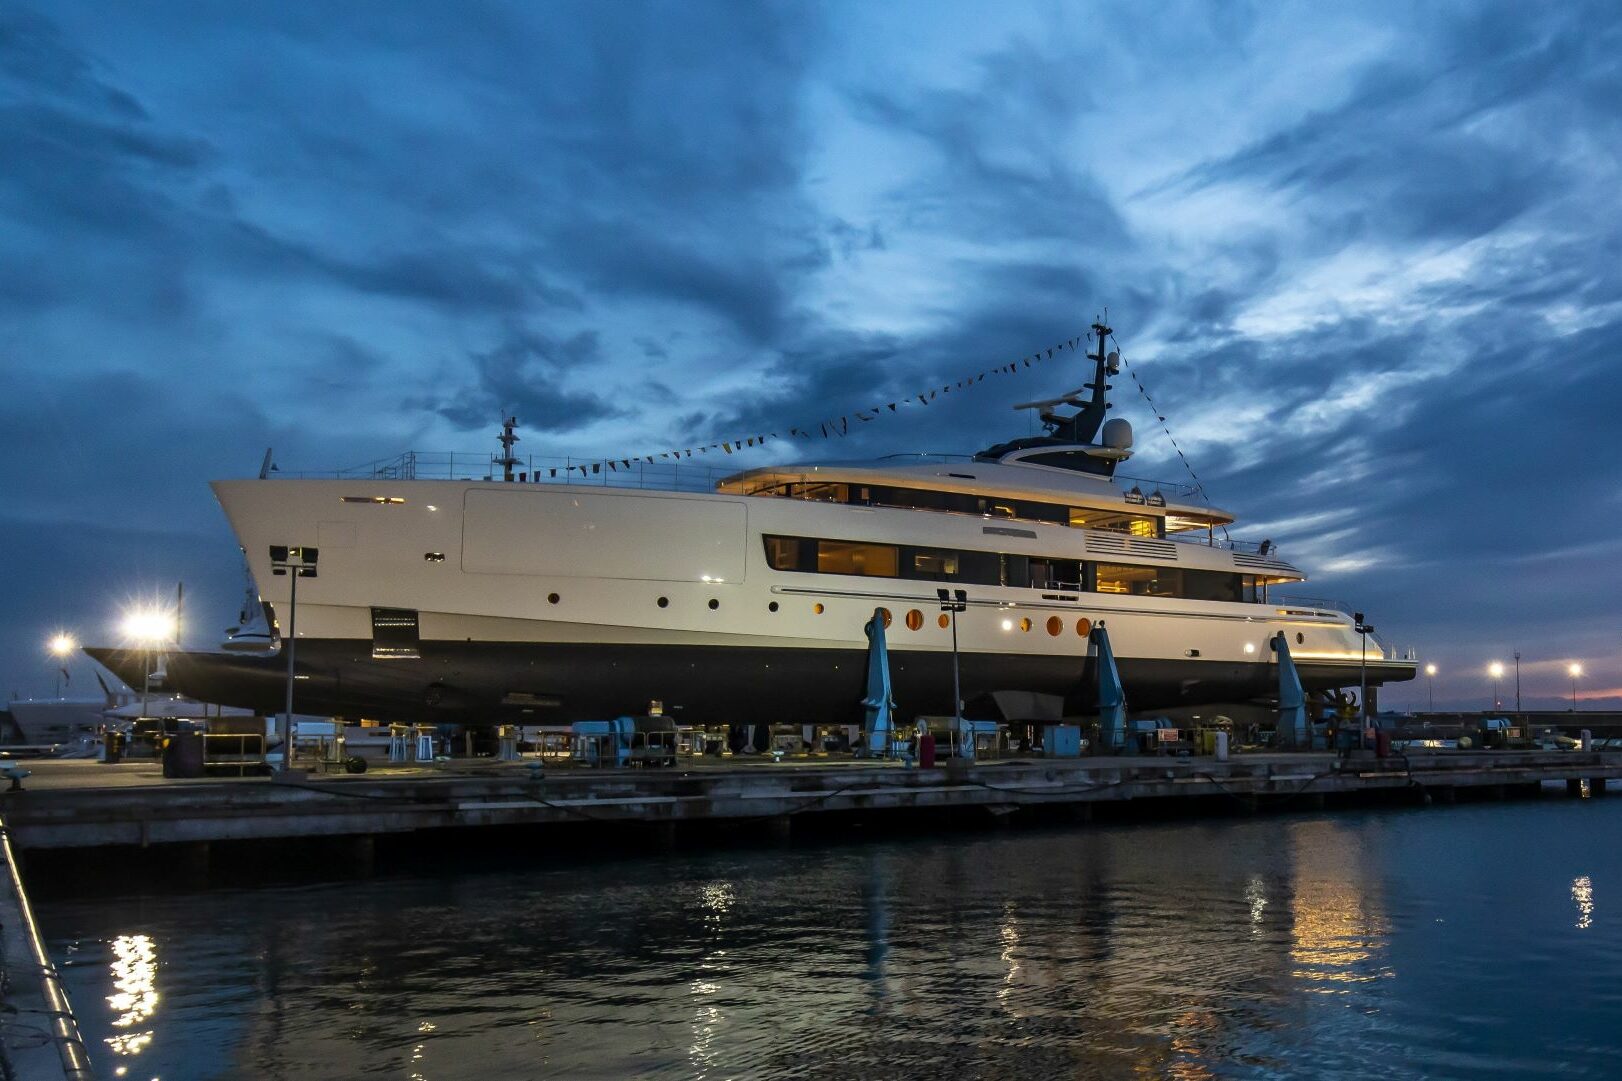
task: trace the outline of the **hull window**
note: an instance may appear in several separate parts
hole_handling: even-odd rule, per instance
[[[371,611],[373,641],[372,654],[374,659],[420,659],[420,647],[418,613],[414,610],[373,607]]]

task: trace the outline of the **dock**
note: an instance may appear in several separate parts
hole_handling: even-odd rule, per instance
[[[1210,814],[1213,807],[1248,811],[1401,800],[1424,803],[1537,794],[1552,781],[1597,795],[1622,775],[1622,753],[1598,751],[1433,751],[1388,757],[1314,752],[1243,754],[1227,759],[1158,755],[951,762],[927,769],[880,761],[838,760],[691,759],[669,768],[597,769],[543,764],[538,760],[439,763],[353,775],[167,780],[154,762],[36,761],[23,789],[0,794],[0,811],[24,851],[224,844],[318,837],[370,838],[437,831],[475,832],[490,827],[537,827],[563,832],[586,825],[645,826],[669,831],[701,823],[737,825],[753,822],[783,833],[795,822],[840,815],[878,819],[906,814],[1003,817],[1041,808],[1064,808],[1083,821],[1095,810],[1150,809],[1165,813]]]

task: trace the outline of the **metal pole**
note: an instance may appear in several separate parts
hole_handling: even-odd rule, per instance
[[[956,612],[955,606],[950,616],[952,636],[954,688],[954,728],[961,728],[961,699],[958,645],[956,629]]]
[[[281,734],[282,740],[282,771],[290,769],[291,753],[291,736],[295,674],[296,630],[296,594],[300,568],[292,565],[288,570],[291,580],[291,590],[289,612],[289,632],[287,638],[287,664],[285,710]]]
[[[148,705],[150,681],[150,649],[144,645],[142,650],[143,664],[143,679],[141,716],[145,717],[148,712]]]
[[[1516,711],[1518,715],[1522,709],[1521,698],[1520,671],[1520,663],[1521,655],[1517,649],[1513,655],[1515,667],[1515,679]]]
[[[1577,709],[1577,679],[1574,674],[1571,679],[1572,695],[1572,709],[1574,713]]]
[[[1365,625],[1359,619],[1360,639],[1360,704],[1362,717],[1360,729],[1359,748],[1366,750],[1369,714],[1368,710],[1366,672],[1366,639],[1367,635]]]

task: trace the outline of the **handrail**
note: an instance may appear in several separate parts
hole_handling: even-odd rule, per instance
[[[39,971],[40,985],[50,1012],[53,1037],[58,1049],[64,1074],[71,1081],[88,1081],[94,1076],[90,1060],[73,1011],[60,977],[46,950],[24,889],[10,839],[10,829],[0,820],[0,854],[9,869],[12,888],[22,920],[22,928]]]
[[[700,485],[711,489],[718,481],[756,467],[744,465],[710,465],[687,458],[676,460],[624,458],[530,455],[519,460],[512,472],[524,474],[527,481],[618,487],[669,487],[687,491]],[[491,454],[412,451],[336,470],[276,471],[279,478],[379,480],[500,480],[503,468]],[[1185,497],[1197,494],[1198,489],[1190,484],[1119,474],[1112,479],[1128,486]],[[946,463],[975,462],[973,455],[930,453],[899,453],[879,457],[878,462],[905,459]],[[772,471],[788,476],[805,472],[792,464]]]

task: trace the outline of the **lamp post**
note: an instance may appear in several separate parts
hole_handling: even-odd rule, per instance
[[[68,657],[76,648],[76,643],[72,637],[64,633],[58,633],[49,641],[48,650],[56,660],[56,697],[59,701],[62,697],[62,683],[64,668]]]
[[[155,608],[133,610],[126,614],[122,627],[125,637],[138,643],[141,648],[143,671],[141,717],[147,716],[149,705],[151,668],[150,654],[154,646],[160,646],[173,638],[174,620],[171,614]]]
[[[1366,664],[1366,649],[1367,635],[1373,632],[1374,628],[1365,622],[1365,615],[1357,611],[1354,615],[1354,629],[1360,636],[1360,697],[1361,721],[1359,741],[1359,747],[1366,750],[1369,722],[1367,695]]]
[[[1573,662],[1568,665],[1568,674],[1571,680],[1572,696],[1572,710],[1574,713],[1577,709],[1577,680],[1583,673],[1583,669],[1581,663]]]
[[[1434,678],[1437,673],[1437,666],[1433,663],[1428,663],[1425,667],[1429,696],[1429,708],[1431,712],[1435,712],[1434,695]]]
[[[958,645],[956,627],[956,615],[966,610],[966,591],[961,589],[950,591],[945,588],[937,588],[937,594],[940,604],[940,612],[949,614],[952,639],[953,681],[953,735],[961,741],[962,718],[961,713],[962,704],[961,695]],[[971,735],[970,752],[965,757],[973,757],[973,738]]]
[[[1493,710],[1501,709],[1500,682],[1504,673],[1504,666],[1499,662],[1494,661],[1488,666],[1488,673],[1493,681]]]
[[[1515,693],[1516,713],[1519,714],[1522,708],[1521,699],[1520,666],[1521,655],[1518,649],[1513,654],[1515,677]]]
[[[317,577],[318,549],[313,547],[273,546],[268,547],[273,575],[280,576],[288,575],[291,579],[288,632],[285,642],[286,650],[286,675],[285,710],[278,732],[282,742],[281,770],[285,772],[290,768],[292,753],[292,726],[295,672],[297,583],[300,577]]]

